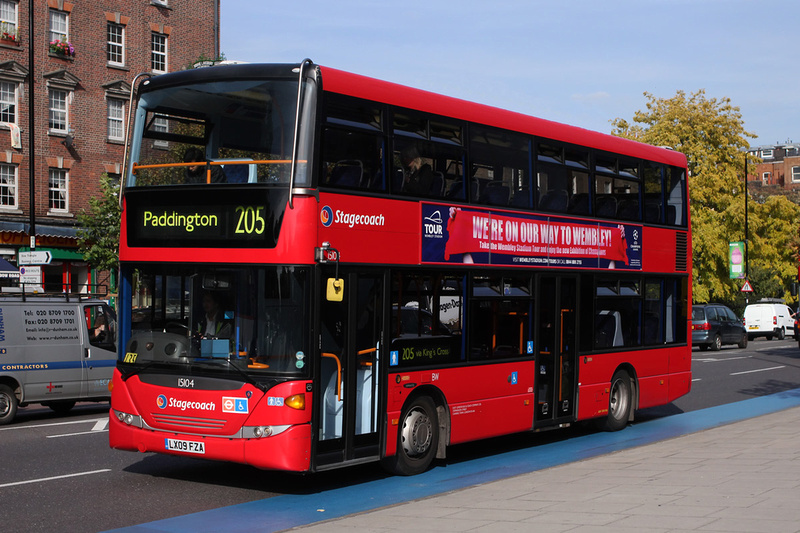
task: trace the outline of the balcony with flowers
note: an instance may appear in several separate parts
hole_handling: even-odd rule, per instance
[[[75,49],[73,45],[68,41],[62,40],[54,40],[49,43],[49,53],[53,56],[71,59],[74,58],[75,53]]]

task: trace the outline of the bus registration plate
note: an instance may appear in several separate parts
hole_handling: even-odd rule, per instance
[[[199,454],[205,454],[204,442],[179,440],[166,438],[165,441],[165,449],[168,450]]]

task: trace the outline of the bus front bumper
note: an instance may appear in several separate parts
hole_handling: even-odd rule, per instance
[[[111,409],[109,424],[109,443],[111,448],[131,451],[150,452],[248,464],[261,469],[298,472],[308,472],[310,467],[311,445],[311,431],[310,424],[294,425],[276,435],[253,438],[207,436],[144,429],[121,421]]]

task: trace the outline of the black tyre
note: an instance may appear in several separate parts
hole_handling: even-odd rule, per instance
[[[748,338],[747,334],[742,334],[742,338],[741,339],[738,343],[738,347],[743,349],[747,347],[748,343]]]
[[[712,340],[710,347],[712,351],[718,351],[721,349],[722,345],[722,339],[720,334],[716,334]]]
[[[53,402],[48,402],[46,405],[54,412],[59,415],[65,415],[75,406],[76,402],[74,401],[55,401]]]
[[[777,334],[778,340],[783,340],[785,337],[785,330],[782,326],[778,332],[778,336]]]
[[[18,400],[11,387],[4,385],[0,385],[0,425],[7,424],[13,420],[16,414],[18,406]]]
[[[431,464],[437,451],[439,434],[438,429],[438,418],[435,404],[428,396],[421,396],[412,401],[403,412],[398,432],[397,450],[395,455],[384,459],[383,466],[391,472],[400,475],[415,475],[426,471]]]
[[[617,370],[613,376],[610,385],[608,414],[602,422],[601,428],[606,431],[617,431],[625,428],[629,419],[632,408],[632,388],[631,379],[628,373],[623,370]]]

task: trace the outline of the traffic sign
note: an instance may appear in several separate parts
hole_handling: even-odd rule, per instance
[[[45,265],[50,264],[52,257],[52,253],[49,251],[30,251],[28,252],[19,252],[18,264],[23,265]]]
[[[745,280],[744,284],[740,290],[742,292],[747,292],[752,293],[753,291],[752,285],[750,284],[749,280]]]

